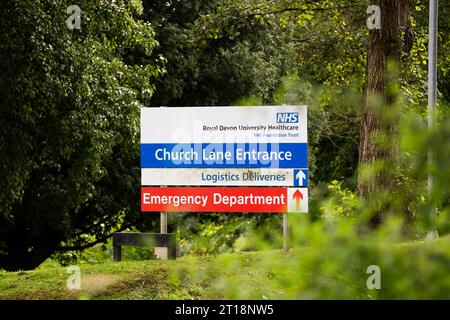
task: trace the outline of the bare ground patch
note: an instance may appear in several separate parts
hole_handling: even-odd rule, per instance
[[[81,289],[77,290],[70,290],[72,297],[76,298],[80,296],[97,296],[101,294],[105,291],[111,286],[112,286],[122,279],[118,276],[110,274],[92,274],[88,275],[81,275]]]

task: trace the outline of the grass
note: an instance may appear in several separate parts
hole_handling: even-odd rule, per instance
[[[264,272],[260,274],[254,269],[254,261],[267,258],[280,260],[283,254],[279,251],[262,252],[241,254],[237,253],[227,254],[214,257],[183,257],[176,260],[166,261],[155,260],[139,261],[123,261],[119,263],[110,262],[97,264],[83,263],[79,265],[81,274],[81,290],[68,290],[66,284],[67,279],[70,275],[66,267],[62,267],[51,261],[45,263],[35,270],[31,271],[8,272],[0,271],[0,299],[127,299],[216,299],[226,298],[212,284],[219,274],[231,276],[235,273],[245,273],[259,276],[250,282],[257,282],[263,280]],[[220,267],[232,260],[235,265],[224,274]]]
[[[305,247],[285,253],[279,250],[271,250],[242,253],[231,253],[205,257],[188,256],[169,261],[150,260],[140,261],[125,261],[118,263],[109,262],[105,263],[80,262],[81,278],[81,290],[67,290],[66,281],[70,274],[65,269],[50,259],[34,271],[6,272],[0,270],[0,299],[224,299],[245,298],[256,299],[301,298],[316,298],[315,292],[320,292],[319,298],[340,297],[348,284],[356,289],[346,296],[355,299],[372,299],[371,293],[366,290],[365,283],[366,275],[361,273],[361,269],[348,265],[350,272],[341,273],[327,272],[328,264],[323,264],[320,269],[315,267],[303,268],[297,261],[303,261],[316,252]],[[403,256],[417,254],[419,258],[430,254],[427,248],[430,244],[417,241],[394,246],[394,250]],[[446,259],[450,241],[448,236],[433,243],[433,259]],[[394,284],[399,285],[403,281],[408,281],[409,275],[393,269],[385,272],[385,279],[394,278],[399,280]],[[391,291],[387,290],[386,297],[395,298],[403,293],[395,288],[393,283]],[[442,279],[437,282],[440,292],[446,292],[447,285],[443,286]],[[447,260],[438,263],[445,266]],[[433,279],[434,275],[432,272],[428,278]],[[411,267],[409,261],[406,270]]]

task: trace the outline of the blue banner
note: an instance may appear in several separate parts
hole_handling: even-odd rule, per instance
[[[184,144],[141,144],[141,168],[300,168],[306,168],[308,163],[307,148],[307,143],[214,143],[210,144],[190,143]]]

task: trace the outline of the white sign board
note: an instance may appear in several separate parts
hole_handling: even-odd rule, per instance
[[[286,210],[307,211],[307,195],[308,177],[307,110],[306,106],[254,106],[250,107],[195,107],[141,108],[141,177],[143,186],[190,186],[271,187],[299,187],[286,189],[293,205],[286,203]],[[301,197],[296,192],[300,187],[302,192]],[[146,207],[147,211],[152,207]],[[239,188],[235,188],[237,193]]]

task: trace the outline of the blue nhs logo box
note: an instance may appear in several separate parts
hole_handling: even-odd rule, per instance
[[[276,122],[279,123],[298,123],[299,119],[298,113],[296,112],[287,112],[285,113],[277,113],[276,116]]]

